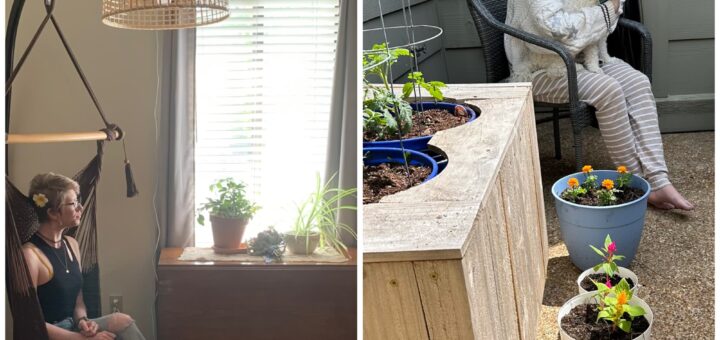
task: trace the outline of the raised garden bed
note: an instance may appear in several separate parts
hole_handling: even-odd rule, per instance
[[[465,339],[493,337],[500,339],[534,339],[543,296],[548,250],[533,103],[529,84],[478,84],[474,85],[449,85],[445,93],[447,100],[477,106],[482,112],[476,121],[438,133],[428,142],[431,150],[446,157],[448,161],[444,171],[428,182],[381,199],[379,203],[364,205],[364,334],[367,339]]]

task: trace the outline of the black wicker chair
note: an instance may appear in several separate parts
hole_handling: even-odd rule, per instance
[[[569,97],[569,103],[559,104],[535,102],[536,108],[552,110],[552,118],[537,119],[538,123],[553,121],[555,145],[555,157],[561,159],[560,145],[559,118],[570,117],[573,130],[576,166],[578,170],[583,166],[582,157],[582,130],[589,126],[597,126],[594,113],[595,109],[578,99],[577,73],[574,58],[560,43],[518,29],[505,24],[507,8],[507,0],[467,0],[469,8],[482,43],[488,82],[498,82],[508,78],[510,71],[504,48],[504,33],[532,44],[554,51],[562,58],[567,68]],[[627,30],[635,32],[640,36],[641,43],[639,69],[651,79],[652,47],[650,33],[641,23],[620,17],[615,34],[622,30]]]

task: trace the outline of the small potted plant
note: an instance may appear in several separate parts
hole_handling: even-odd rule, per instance
[[[303,255],[312,254],[318,246],[325,247],[330,247],[347,256],[347,248],[340,237],[343,230],[356,238],[356,234],[353,229],[347,225],[336,220],[337,213],[342,210],[357,210],[355,205],[341,205],[341,201],[345,198],[355,194],[357,190],[356,188],[348,189],[332,188],[331,184],[335,176],[334,174],[327,182],[323,184],[318,173],[315,190],[297,209],[297,215],[292,230],[284,233],[283,238],[290,253]]]
[[[596,290],[597,287],[595,282],[603,282],[608,286],[616,286],[623,278],[627,281],[634,294],[637,294],[638,279],[634,272],[626,268],[618,266],[615,261],[623,260],[625,256],[617,254],[617,246],[608,233],[605,239],[604,246],[601,250],[591,245],[589,246],[593,251],[603,258],[602,262],[587,270],[580,274],[576,282],[577,282],[579,293],[583,293]]]
[[[261,232],[255,237],[248,241],[248,254],[255,256],[264,256],[267,262],[281,258],[285,250],[285,245],[283,241],[282,235],[277,232],[271,225],[267,230]]]
[[[428,142],[436,131],[447,129],[473,121],[477,116],[473,109],[459,104],[443,102],[444,97],[441,89],[447,86],[439,81],[426,81],[422,73],[417,71],[408,74],[409,81],[403,85],[401,96],[392,91],[388,74],[391,66],[402,56],[412,56],[409,50],[401,48],[388,49],[384,43],[374,45],[372,51],[363,57],[363,66],[367,73],[364,79],[363,122],[363,147],[379,147],[400,148],[400,138],[402,138],[403,148],[419,151],[426,151]],[[434,102],[423,102],[409,103],[408,99],[417,87],[424,89],[433,97]],[[376,85],[370,83],[367,79],[367,75],[372,75],[380,79],[380,84]]]
[[[560,338],[564,340],[581,339],[638,339],[649,340],[654,316],[649,306],[646,302],[634,295],[626,280],[622,279],[615,287],[604,283],[596,283],[597,291],[580,294],[571,299],[562,306],[559,312],[557,321],[560,331]]]
[[[611,230],[618,240],[617,247],[622,249],[626,256],[622,259],[617,261],[620,266],[628,267],[634,258],[641,238],[647,206],[647,199],[650,193],[650,184],[641,177],[629,173],[623,165],[615,171],[606,170],[594,171],[590,165],[585,165],[581,172],[566,176],[554,183],[551,190],[554,197],[562,238],[568,249],[572,261],[581,271],[595,266],[596,253],[586,245],[600,243]]]
[[[224,178],[210,185],[210,189],[211,193],[215,194],[215,198],[208,198],[207,202],[201,205],[198,211],[198,215],[197,220],[200,225],[204,225],[205,220],[205,216],[199,212],[205,211],[209,213],[212,227],[214,244],[213,248],[216,253],[230,253],[237,252],[241,247],[241,242],[245,228],[250,220],[260,207],[246,198],[245,189],[245,184],[241,182],[236,182],[231,178]]]

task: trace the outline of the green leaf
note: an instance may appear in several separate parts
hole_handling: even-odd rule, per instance
[[[598,320],[603,319],[610,318],[611,316],[610,312],[606,310],[602,310],[598,315]]]
[[[623,278],[617,285],[617,289],[620,290],[622,290],[629,291],[630,289],[629,285],[625,278]]]
[[[641,316],[645,314],[645,312],[643,308],[639,306],[630,305],[626,305],[623,310],[626,313],[632,317],[636,317]]]
[[[437,88],[444,88],[448,86],[444,83],[439,81],[430,81],[429,84]]]
[[[609,234],[608,233],[605,239],[604,244],[605,249],[607,249],[607,248],[612,242],[612,240]]]
[[[598,293],[603,293],[610,290],[605,284],[606,283],[596,282],[598,281],[593,281],[597,289]]]
[[[402,97],[404,98],[408,98],[412,92],[413,90],[413,85],[415,85],[411,82],[408,82],[404,84],[402,91]]]
[[[197,221],[199,224],[204,226],[204,222],[205,220],[204,215],[200,214],[199,216],[198,214]]]
[[[631,322],[627,320],[621,319],[618,324],[618,327],[622,330],[627,333],[629,333],[631,329]]]
[[[611,275],[615,272],[612,271],[612,267],[610,263],[603,263],[602,268],[603,272],[609,275]]]
[[[616,263],[612,262],[611,261],[610,266],[611,272],[607,274],[612,275],[617,272],[618,272],[618,267]]]
[[[603,257],[606,255],[603,252],[592,245],[589,245],[597,254]]]
[[[604,263],[600,263],[594,266],[593,267],[593,271],[597,271],[596,272],[600,269],[603,264]]]

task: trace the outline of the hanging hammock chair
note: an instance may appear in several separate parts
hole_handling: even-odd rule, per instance
[[[15,339],[48,339],[47,330],[35,287],[33,285],[23,256],[22,247],[38,229],[39,223],[31,200],[21,192],[10,181],[7,175],[8,167],[8,144],[19,143],[39,143],[93,140],[97,141],[97,152],[90,162],[72,178],[79,183],[84,211],[79,225],[68,230],[66,234],[76,238],[80,246],[80,254],[84,282],[83,295],[89,318],[97,317],[101,314],[96,220],[96,191],[100,176],[104,146],[107,141],[121,140],[123,136],[122,130],[117,126],[108,122],[91,88],[65,38],[53,14],[54,0],[44,0],[46,15],[19,61],[17,67],[13,68],[14,47],[24,0],[15,0],[12,7],[6,34],[6,201],[6,285],[8,301],[13,317],[13,333]],[[11,92],[12,84],[47,22],[51,22],[106,127],[100,131],[71,133],[41,134],[9,134]],[[137,193],[129,163],[125,157],[127,196],[133,198]]]

